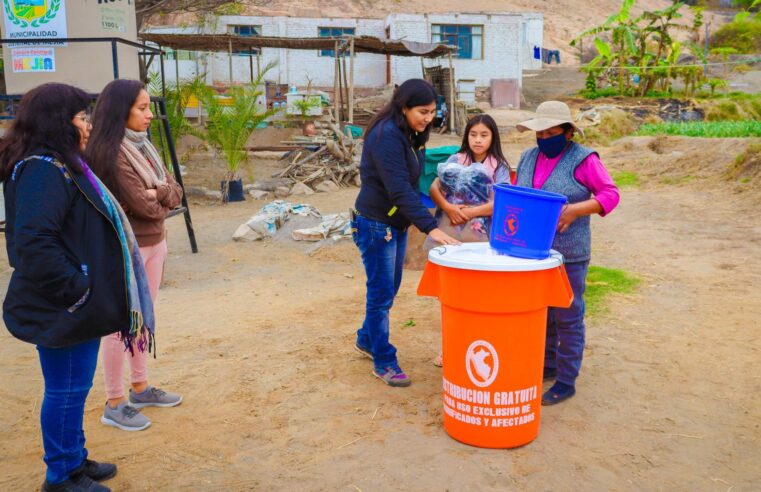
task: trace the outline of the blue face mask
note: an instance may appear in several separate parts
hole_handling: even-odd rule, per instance
[[[554,158],[561,154],[567,145],[567,140],[565,134],[562,133],[555,136],[543,139],[537,138],[537,144],[541,152],[547,157]]]

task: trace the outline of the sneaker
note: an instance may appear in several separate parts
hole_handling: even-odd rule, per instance
[[[117,467],[115,464],[107,463],[101,463],[87,459],[82,466],[82,473],[83,473],[93,480],[98,481],[105,481],[115,476],[117,472]]]
[[[359,343],[355,343],[354,348],[356,351],[372,360],[373,356],[370,350],[359,345]]]
[[[182,401],[182,397],[178,394],[170,393],[164,391],[158,388],[152,386],[148,386],[148,388],[141,393],[135,393],[131,388],[129,392],[129,401],[132,406],[136,408],[141,408],[149,406],[162,407],[171,407],[179,405]]]
[[[146,429],[151,425],[151,421],[145,416],[141,414],[139,410],[133,406],[128,405],[126,402],[121,402],[116,408],[112,408],[106,403],[101,421],[103,424],[113,426],[125,431],[138,431]]]
[[[96,482],[82,472],[78,474],[74,474],[67,480],[58,484],[49,484],[46,480],[42,486],[42,492],[111,492],[111,489]]]
[[[374,375],[384,381],[387,385],[395,387],[405,387],[410,385],[411,381],[407,375],[397,366],[391,366],[380,370],[376,368],[373,372]]]
[[[70,477],[70,481],[77,485],[82,492],[111,492],[111,489],[105,486],[98,483],[92,479],[84,473],[80,473],[78,474],[74,474]]]

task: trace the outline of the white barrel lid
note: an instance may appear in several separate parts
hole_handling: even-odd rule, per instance
[[[435,264],[457,269],[484,271],[510,271],[514,272],[523,271],[539,271],[560,267],[564,262],[563,255],[552,249],[548,258],[541,260],[520,258],[501,253],[491,248],[488,242],[476,242],[457,245],[438,246],[429,251],[428,260]]]

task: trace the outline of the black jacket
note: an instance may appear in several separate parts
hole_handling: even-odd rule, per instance
[[[24,341],[52,348],[68,346],[115,332],[129,322],[129,316],[124,263],[116,230],[100,197],[85,175],[76,173],[60,162],[33,157],[17,165],[12,175],[4,184],[6,215],[6,243],[9,262],[14,269],[3,305],[3,319],[11,334]],[[50,153],[34,153],[51,157]]]
[[[365,139],[360,167],[361,188],[355,203],[355,207],[361,215],[404,230],[411,223],[426,234],[437,227],[437,222],[422,202],[418,189],[418,181],[422,173],[425,156],[425,149],[413,150],[409,138],[390,119],[375,126]],[[395,206],[396,210],[391,213]]]

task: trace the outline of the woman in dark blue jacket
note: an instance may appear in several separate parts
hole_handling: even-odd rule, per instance
[[[85,400],[92,384],[101,337],[129,325],[131,319],[122,243],[102,191],[81,156],[90,131],[89,117],[86,111],[90,104],[89,94],[64,84],[45,84],[30,91],[23,97],[13,125],[0,144],[0,177],[4,185],[6,213],[6,244],[10,265],[14,269],[3,305],[3,318],[8,329],[15,337],[37,346],[45,387],[41,413],[41,426],[47,471],[43,491],[109,491],[95,481],[108,479],[116,473],[116,465],[89,461],[82,427]]]
[[[432,85],[422,79],[411,79],[400,85],[395,91],[391,102],[380,111],[368,125],[360,166],[361,188],[355,204],[352,223],[354,240],[360,251],[367,277],[366,313],[362,327],[358,330],[355,348],[375,361],[373,374],[391,386],[408,386],[411,379],[399,368],[395,348],[389,341],[389,312],[401,282],[407,237],[407,228],[412,224],[437,242],[443,244],[457,244],[456,240],[450,237],[437,228],[437,222],[421,201],[418,189],[419,178],[422,173],[425,156],[425,147],[436,112],[436,93]]]

